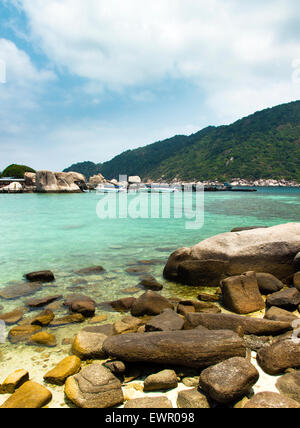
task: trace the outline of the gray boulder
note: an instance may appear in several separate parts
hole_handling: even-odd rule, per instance
[[[41,171],[37,171],[36,176],[36,191],[40,193],[80,193],[85,185],[85,177],[81,174],[73,172],[65,173],[61,172]]]
[[[241,274],[248,271],[263,272],[269,273],[281,280],[286,280],[296,272],[294,259],[300,251],[300,223],[290,223],[263,229],[256,229],[247,231],[221,234],[203,241],[191,248],[182,248],[174,252],[170,257],[164,269],[164,276],[168,279],[190,285],[197,286],[218,286],[220,281],[227,277]]]

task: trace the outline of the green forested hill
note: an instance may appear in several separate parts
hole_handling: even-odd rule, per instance
[[[210,127],[190,136],[179,136],[134,150],[126,151],[100,167],[100,171],[107,179],[118,178],[119,174],[139,175],[144,179],[156,179],[163,178],[170,180],[176,177],[183,180],[212,180],[217,179],[225,181],[235,178],[253,179],[266,178],[295,180],[300,181],[300,100],[261,111],[227,126]]]
[[[74,164],[68,168],[67,168],[62,172],[77,172],[82,174],[89,180],[90,177],[96,175],[100,173],[101,164],[96,164],[90,161],[84,161],[86,162],[82,162]]]

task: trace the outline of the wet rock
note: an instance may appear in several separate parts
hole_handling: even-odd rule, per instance
[[[97,315],[99,316],[95,316],[89,320],[89,324],[94,324],[101,323],[107,320],[107,316],[105,315]]]
[[[149,267],[147,266],[133,266],[125,269],[126,272],[131,275],[140,275],[147,274],[149,271]]]
[[[23,315],[23,311],[17,309],[13,311],[5,314],[0,314],[0,320],[4,321],[6,324],[7,325],[12,325],[17,323],[22,319]]]
[[[12,328],[9,333],[8,337],[11,342],[15,344],[16,343],[22,342],[27,340],[33,335],[41,330],[41,326],[26,325],[22,325],[24,326],[17,326]]]
[[[51,327],[57,327],[69,324],[80,323],[85,321],[85,319],[83,315],[81,314],[72,314],[70,315],[64,316],[59,318],[55,318],[49,325]]]
[[[105,269],[101,266],[91,266],[93,267],[89,267],[81,269],[75,272],[76,274],[84,276],[93,275],[103,274],[105,271]]]
[[[143,320],[142,322],[139,318],[133,317],[126,317],[121,320],[122,321],[117,321],[114,325],[114,334],[119,335],[117,334],[122,334],[133,333],[137,332],[138,328],[143,325]]]
[[[104,324],[106,325],[96,326],[91,326],[85,327],[81,330],[86,332],[102,334],[108,337],[112,336],[115,334],[114,329],[114,325],[112,324]]]
[[[144,391],[152,391],[167,390],[177,388],[178,384],[177,376],[174,370],[164,370],[160,372],[149,376],[145,379],[144,384]]]
[[[34,320],[30,323],[33,325],[37,325],[43,327],[48,326],[54,318],[55,317],[53,312],[49,309],[42,312],[34,318]]]
[[[80,371],[81,365],[81,360],[76,356],[70,356],[65,358],[55,367],[44,375],[44,380],[49,383],[57,385],[64,385],[67,378],[76,374]]]
[[[300,368],[300,347],[296,340],[294,343],[292,340],[287,340],[275,343],[268,347],[265,347],[260,350],[257,355],[257,360],[262,369],[268,374],[273,375],[283,373],[286,369],[291,368]]]
[[[132,307],[136,300],[137,299],[133,297],[129,297],[127,298],[123,298],[115,301],[109,302],[108,302],[112,308],[119,312],[126,312],[130,311]]]
[[[207,302],[202,302],[195,300],[187,300],[183,301],[180,301],[178,307],[178,313],[182,313],[184,315],[187,313],[191,312],[204,313],[219,313],[222,311],[219,307],[214,304]],[[194,310],[190,310],[192,306],[193,308],[194,306]]]
[[[298,272],[294,275],[293,279],[293,283],[295,288],[300,292],[300,272]]]
[[[55,336],[49,333],[45,332],[38,332],[29,338],[28,345],[41,345],[49,347],[55,347],[57,344]]]
[[[2,385],[0,385],[0,394],[13,394],[15,391],[17,389],[23,384],[29,380],[29,374],[27,370],[21,369],[22,370],[17,370],[8,376],[4,381]]]
[[[264,336],[248,335],[244,335],[244,340],[248,348],[252,351],[258,352],[260,349],[273,343],[273,336]]]
[[[179,316],[171,309],[166,309],[159,315],[154,317],[149,321],[147,323],[145,329],[146,332],[163,331],[172,331],[183,330],[184,320]]]
[[[200,293],[198,296],[198,298],[200,301],[209,302],[218,302],[220,299],[219,295],[216,294],[216,295],[204,293]]]
[[[233,312],[240,314],[247,314],[261,310],[265,308],[265,304],[259,290],[255,272],[247,272],[245,274],[228,278],[222,281],[221,285],[222,289],[223,302],[226,307]]]
[[[0,408],[13,408],[17,409],[37,408],[41,408],[47,405],[51,401],[52,397],[51,392],[41,385],[37,383],[32,381],[26,382],[11,395]]]
[[[82,295],[78,295],[74,294],[67,297],[64,303],[64,306],[68,307],[71,312],[82,314],[85,317],[93,317],[95,313],[95,301],[89,297]]]
[[[7,300],[17,299],[17,298],[25,296],[36,293],[37,291],[41,289],[42,285],[41,283],[27,283],[23,282],[25,283],[14,284],[16,285],[10,285],[2,289],[0,289],[0,297]]]
[[[125,374],[126,370],[126,365],[121,361],[109,361],[105,363],[104,362],[103,366],[110,370],[114,375],[119,376]]]
[[[267,301],[267,305],[270,306],[276,306],[285,309],[293,309],[295,310],[300,303],[300,292],[295,288],[290,288],[278,292],[268,296]]]
[[[210,330],[229,330],[236,331],[241,327],[245,335],[246,334],[250,335],[252,334],[260,336],[274,335],[286,332],[287,331],[292,330],[291,323],[273,321],[256,318],[246,317],[239,315],[223,314],[210,314],[196,313],[194,314],[188,314],[184,328],[187,329],[193,329],[199,326],[202,326]]]
[[[164,309],[169,309],[167,308],[173,309],[173,305],[164,297],[157,293],[153,291],[149,290],[144,294],[137,299],[132,306],[131,310],[131,314],[134,316],[155,315],[158,315],[162,313]]]
[[[28,300],[25,305],[31,308],[38,308],[43,307],[50,304],[55,301],[60,299],[64,296],[60,295],[57,295],[53,296],[47,296],[43,298],[34,299]]]
[[[280,393],[287,397],[296,401],[300,404],[300,372],[296,372],[294,373],[290,373],[286,374],[278,379],[276,386]]]
[[[300,320],[297,316],[283,309],[273,306],[266,313],[264,318],[269,320],[287,322],[292,322],[299,319],[300,322]]]
[[[285,409],[294,408],[300,408],[300,404],[293,400],[283,395],[272,392],[262,392],[257,394],[252,398],[245,404],[244,409],[251,408],[256,408],[260,409],[267,408],[273,408],[277,409],[281,408]]]
[[[240,356],[245,357],[246,353],[246,349],[244,341],[235,333],[228,331],[216,332],[196,331],[155,332],[143,334],[137,333],[110,337],[104,342],[103,347],[104,352],[108,355],[126,362],[144,362],[170,365],[177,365],[188,367],[203,368],[217,363],[234,356]]]
[[[55,281],[55,277],[53,273],[49,270],[44,270],[46,271],[42,271],[32,272],[24,275],[27,280],[31,282],[51,282]]]
[[[273,275],[266,273],[256,273],[256,276],[260,292],[265,295],[268,295],[281,290],[284,286],[284,284],[278,279]]]
[[[206,408],[206,409],[210,408],[210,405],[208,401],[206,396],[198,390],[198,388],[188,390],[180,391],[178,394],[177,400],[177,404],[178,408],[183,408],[181,409],[190,408]]]
[[[156,291],[160,291],[163,289],[163,285],[158,282],[152,275],[145,275],[140,278],[140,285],[150,290]]]
[[[182,379],[182,383],[186,386],[191,388],[192,387],[198,387],[199,383],[199,376],[194,376],[196,377],[185,377]]]
[[[233,358],[206,369],[201,374],[199,384],[202,390],[210,396],[214,400],[220,403],[229,403],[242,397],[247,394],[252,387],[259,379],[259,374],[255,367],[244,358],[240,358]]]
[[[106,368],[99,364],[92,364],[83,369],[80,373],[68,378],[65,385],[65,395],[77,406],[83,408],[109,408],[123,403],[124,399],[120,381]]]
[[[156,409],[160,409],[173,408],[173,406],[171,402],[167,397],[162,396],[160,397],[147,397],[134,399],[130,400],[125,403],[124,408],[126,409],[133,408],[131,409],[138,408],[145,409],[149,408]]]
[[[99,333],[89,332],[82,330],[76,336],[72,346],[72,352],[78,357],[82,360],[93,359],[103,359],[107,356],[103,351],[103,343],[108,337]]]

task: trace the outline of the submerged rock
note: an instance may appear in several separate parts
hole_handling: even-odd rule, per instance
[[[83,369],[81,372],[68,378],[65,385],[65,395],[77,406],[83,408],[109,408],[123,403],[124,399],[120,381],[106,368],[99,364],[92,364]]]
[[[169,302],[169,300],[157,293],[153,291],[149,290],[137,299],[132,306],[131,310],[131,314],[134,316],[155,315],[158,315],[162,313],[164,309],[169,309],[167,308],[174,309],[173,304]]]
[[[0,314],[0,320],[4,321],[7,324],[5,325],[10,325],[18,323],[22,318],[23,316],[23,311],[17,309],[9,313],[4,314]]]
[[[244,358],[235,357],[204,370],[201,374],[199,384],[203,391],[208,394],[211,398],[220,403],[230,403],[246,395],[259,378],[259,374],[255,367]]]
[[[42,327],[47,326],[48,326],[55,317],[53,312],[51,310],[47,309],[46,310],[42,312],[34,318],[32,322],[30,323],[33,325],[38,325]]]
[[[64,305],[68,307],[70,311],[76,313],[81,314],[85,317],[93,317],[95,313],[96,308],[95,304],[97,303],[94,300],[89,297],[82,295],[71,295],[65,300]]]
[[[55,281],[55,277],[52,271],[48,270],[44,270],[46,271],[41,271],[33,272],[26,274],[25,273],[25,277],[28,281],[33,282],[51,282]]]
[[[203,241],[191,248],[183,248],[176,251],[171,255],[164,270],[164,275],[168,279],[190,285],[199,286],[218,286],[220,281],[227,277],[241,274],[248,271],[267,272],[283,281],[295,273],[294,257],[300,252],[300,223],[291,223],[263,229],[258,229],[241,232],[221,234]]]
[[[34,283],[27,283],[23,282],[25,283],[19,283],[14,285],[10,285],[2,289],[0,289],[0,297],[7,300],[14,299],[36,293],[37,291],[41,289],[42,285],[40,282]]]
[[[102,274],[106,271],[105,270],[103,267],[104,266],[91,266],[93,267],[89,267],[81,269],[75,272],[77,274],[83,276],[93,275]]]
[[[21,370],[17,370],[8,376],[0,386],[0,394],[13,394],[21,385],[29,380],[29,372],[23,369],[19,369]]]
[[[34,299],[28,300],[25,305],[31,308],[38,308],[46,306],[62,298],[64,296],[60,295],[57,295],[53,296],[47,296],[43,298]]]
[[[126,362],[149,362],[149,363],[178,365],[188,367],[203,368],[217,363],[234,356],[240,356],[245,357],[246,353],[246,347],[244,341],[236,334],[230,331],[215,332],[209,331],[198,331],[155,332],[144,334],[137,333],[111,337],[106,340],[103,345],[103,350],[108,356],[116,358]]]
[[[78,313],[79,314],[73,314],[64,316],[59,318],[55,318],[49,325],[51,327],[57,327],[69,324],[85,322],[85,319],[83,315]]]
[[[27,325],[23,325],[21,326],[17,326],[12,328],[9,333],[8,337],[11,342],[15,344],[16,343],[22,342],[27,340],[33,335],[41,330],[40,326]]]
[[[145,275],[140,278],[140,285],[150,290],[156,291],[160,291],[163,289],[163,285],[158,282],[152,275]]]
[[[29,338],[28,345],[41,345],[49,347],[55,347],[57,344],[55,336],[49,333],[45,332],[38,332]]]

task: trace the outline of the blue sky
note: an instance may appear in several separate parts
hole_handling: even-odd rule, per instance
[[[125,150],[141,146],[179,134],[190,134],[210,125],[228,124],[255,111],[300,98],[300,10],[298,0],[265,0],[261,1],[219,0],[147,0],[0,0],[0,63],[6,64],[6,84],[0,83],[0,170],[12,162],[26,164],[38,169],[61,170],[75,162],[87,160],[103,162]]]

